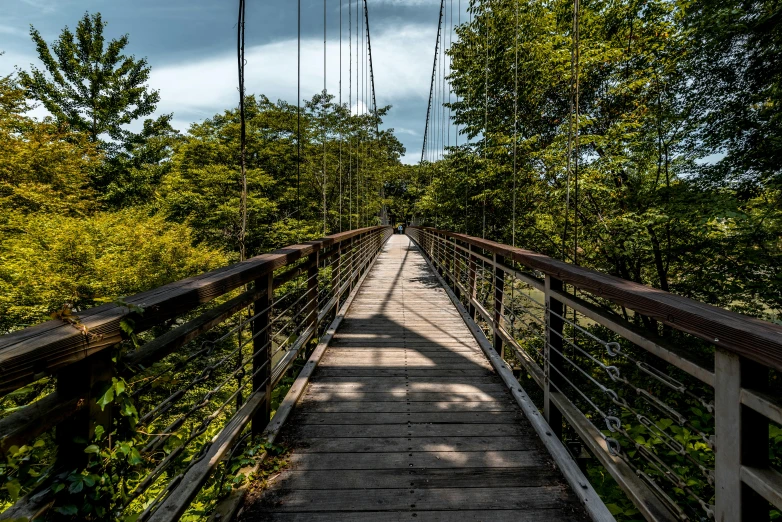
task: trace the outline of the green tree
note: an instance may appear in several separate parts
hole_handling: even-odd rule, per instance
[[[122,127],[137,119],[153,113],[159,100],[159,92],[149,89],[146,83],[149,79],[150,69],[145,60],[122,54],[130,41],[127,34],[106,43],[104,35],[105,23],[99,13],[92,14],[86,13],[77,24],[75,34],[66,26],[50,48],[37,29],[31,26],[30,34],[36,46],[38,55],[44,66],[43,70],[33,66],[30,72],[20,71],[21,84],[59,121],[66,122],[75,130],[86,133],[92,142],[96,142],[104,135],[108,135],[114,141],[124,141],[128,132]]]

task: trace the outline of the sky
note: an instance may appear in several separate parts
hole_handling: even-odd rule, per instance
[[[15,67],[27,68],[38,61],[28,30],[32,24],[48,42],[55,40],[64,26],[74,27],[84,12],[100,12],[108,24],[104,34],[110,39],[128,33],[130,40],[126,53],[146,58],[151,68],[150,87],[159,90],[161,99],[156,114],[174,113],[174,126],[183,132],[193,123],[237,105],[236,38],[237,0],[0,0],[0,53],[0,75],[12,73]],[[392,105],[391,113],[385,119],[384,128],[392,128],[407,150],[404,163],[416,163],[420,158],[428,100],[440,0],[367,0],[377,101],[379,106]],[[246,92],[295,103],[297,90],[297,3],[293,0],[246,0]],[[323,38],[324,0],[302,0],[302,98],[309,98],[323,89]],[[326,85],[331,94],[338,95],[340,74],[340,0],[326,0]],[[342,0],[342,100],[348,104],[349,49],[348,38],[348,2],[353,6],[353,34],[355,38],[356,0]],[[460,5],[464,21],[467,0],[445,0],[453,6],[454,24],[458,19]],[[353,64],[355,70],[355,39]]]

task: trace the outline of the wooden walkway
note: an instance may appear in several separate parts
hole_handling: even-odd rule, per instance
[[[405,236],[393,235],[370,272],[282,434],[282,443],[292,449],[287,468],[269,481],[266,489],[250,496],[239,520],[245,521],[390,521],[399,520],[438,521],[476,520],[491,521],[580,521],[588,518],[554,466],[546,450],[495,372],[415,245]]]

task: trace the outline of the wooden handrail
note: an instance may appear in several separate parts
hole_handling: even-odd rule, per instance
[[[782,372],[782,326],[703,303],[658,289],[560,261],[536,252],[462,234],[426,227],[408,227],[424,230],[463,242],[517,262],[529,268],[554,277],[564,282],[668,325],[675,329],[691,334],[717,346]]]
[[[408,232],[452,289],[452,299],[468,322],[481,322],[485,331],[475,323],[474,332],[491,339],[497,357],[501,359],[506,348],[542,393],[542,410],[552,433],[564,437],[563,426],[568,425],[615,480],[646,519],[661,522],[685,517],[683,505],[697,503],[706,516],[720,520],[767,520],[769,503],[782,510],[782,479],[769,460],[769,422],[782,423],[782,406],[778,394],[770,394],[769,368],[782,368],[782,327],[622,279],[559,261],[535,252],[461,234],[425,227],[409,227]],[[602,298],[706,341],[714,351],[695,349],[690,344],[660,337],[654,329],[640,328],[616,314],[576,296],[566,286]],[[699,472],[704,475],[706,496],[681,485],[686,478],[664,462],[663,454],[672,455],[692,451],[700,455]],[[672,434],[656,422],[659,417],[695,434],[703,446],[677,450]],[[684,501],[676,500],[645,472],[647,465],[662,481],[688,491]],[[654,443],[643,452],[624,449],[639,449],[638,440],[622,426],[635,424]],[[542,292],[545,301],[520,291],[524,304],[518,303],[513,292],[503,292],[508,277],[513,290],[517,285]],[[706,410],[713,420],[713,432],[707,420],[690,421],[688,414]],[[690,375],[694,382],[665,370],[669,365]],[[607,332],[590,331],[590,320],[605,328]],[[636,371],[647,381],[631,381]],[[516,263],[535,273],[519,272]],[[475,291],[479,276],[481,291]],[[712,391],[699,389],[705,383]]]
[[[197,436],[209,427],[220,429],[212,449],[224,456],[251,422],[253,433],[260,434],[270,421],[272,393],[277,383],[324,330],[324,322],[336,311],[343,296],[350,294],[366,274],[391,233],[390,226],[353,230],[290,247],[124,299],[124,304],[105,305],[79,313],[77,324],[53,321],[0,338],[0,389],[13,390],[49,372],[56,390],[0,419],[0,458],[13,446],[32,445],[35,439],[55,427],[56,452],[53,471],[2,514],[0,518],[30,518],[52,507],[58,472],[86,465],[84,448],[88,441],[103,444],[92,437],[94,427],[112,428],[114,409],[98,407],[97,400],[116,375],[126,378],[147,374],[152,380],[138,379],[131,399],[146,406],[135,430],[163,420],[161,432],[169,435],[185,429],[188,443],[198,444]],[[148,504],[139,519],[172,519],[166,510],[173,509],[180,516],[214,470],[219,460],[179,462],[182,450],[160,457],[157,449],[166,434],[137,432],[148,437],[140,452],[147,461],[146,475],[129,499],[142,495],[161,477],[161,470],[184,465],[184,481],[169,477],[165,495]],[[186,319],[127,354],[116,365],[107,349],[124,338],[118,329],[121,320],[132,317],[136,333],[158,325],[168,325],[171,318]],[[162,388],[162,394],[155,391],[154,381],[163,375],[153,364],[168,361],[168,371],[187,376],[188,383],[172,390]],[[194,391],[197,384],[209,381],[210,387],[200,400],[190,401],[185,411],[169,414],[169,409],[187,399],[186,390]],[[199,306],[247,284],[246,290],[219,304],[203,309]],[[188,356],[182,360],[165,358],[189,343]],[[232,345],[237,328],[253,332]],[[217,419],[233,407],[237,408],[222,427]],[[247,319],[233,327],[228,322],[248,310]],[[223,335],[215,340],[206,335],[220,327]],[[196,360],[209,362],[207,368],[192,367]],[[273,338],[285,329],[288,341]],[[161,501],[167,509],[156,513]],[[207,406],[211,413],[197,416]],[[144,312],[132,312],[140,306]]]
[[[31,382],[43,375],[54,373],[93,354],[116,344],[122,340],[121,320],[132,318],[137,333],[149,329],[271,272],[333,245],[385,227],[369,227],[336,234],[324,238],[287,247],[234,264],[125,298],[124,302],[144,309],[143,314],[135,313],[126,306],[114,302],[77,313],[79,325],[86,329],[86,333],[73,325],[60,320],[53,320],[0,337],[0,393],[11,391]]]

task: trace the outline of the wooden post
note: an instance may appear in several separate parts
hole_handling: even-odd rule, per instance
[[[472,301],[477,298],[477,266],[476,259],[472,253],[472,246],[470,244],[468,254],[469,265],[468,278],[468,286],[469,294],[468,298],[469,304],[469,314],[474,322],[476,318],[477,310]]]
[[[56,386],[57,392],[63,397],[84,396],[88,402],[88,407],[84,408],[57,425],[55,434],[57,446],[57,466],[69,470],[82,469],[87,465],[88,455],[83,452],[86,446],[93,443],[97,425],[103,426],[105,433],[111,432],[112,406],[108,405],[102,411],[97,402],[111,384],[115,371],[110,349],[105,349],[68,367],[57,375]]]
[[[454,281],[453,290],[456,297],[460,300],[461,298],[461,287],[459,286],[461,282],[461,264],[459,256],[459,251],[456,238],[453,241],[453,255],[452,259],[454,269],[453,270]]]
[[[350,237],[348,245],[349,261],[349,271],[348,278],[350,282],[349,288],[351,293],[354,286],[354,277],[355,263],[356,251],[354,237]]]
[[[342,271],[341,260],[342,244],[341,242],[336,245],[337,252],[335,255],[336,257],[333,263],[335,267],[332,273],[332,291],[336,297],[335,304],[335,313],[338,313],[340,308],[340,298],[341,296],[339,291],[342,283],[341,276]]]
[[[307,297],[305,298],[308,309],[305,316],[309,324],[304,326],[303,331],[308,325],[317,328],[318,316],[318,284],[319,262],[319,252],[308,255],[307,288]]]
[[[504,257],[495,253],[493,254],[494,265],[493,273],[494,286],[494,313],[493,318],[494,322],[493,345],[496,352],[502,357],[504,356],[504,344],[498,332],[502,322],[502,317],[504,305],[503,300],[504,293],[505,273],[500,266],[504,261]]]
[[[269,423],[271,412],[271,396],[272,388],[271,384],[272,366],[272,341],[270,319],[273,300],[273,271],[267,275],[258,278],[254,284],[264,293],[253,304],[253,315],[260,314],[252,321],[253,347],[253,380],[252,384],[254,393],[263,390],[264,396],[263,404],[252,418],[252,430],[253,436],[259,436]]]
[[[742,465],[764,468],[768,466],[768,419],[751,409],[741,405],[741,389],[743,384],[757,389],[766,387],[768,382],[768,369],[725,350],[717,347],[715,354],[715,517],[716,522],[749,522],[769,520],[768,503],[757,493],[741,481],[740,472]]]
[[[551,393],[559,388],[555,385],[562,383],[562,377],[552,367],[564,372],[563,359],[561,355],[563,348],[563,304],[552,297],[551,291],[563,291],[562,281],[546,274],[545,283],[546,325],[546,339],[544,367],[545,378],[544,387],[544,413],[547,421],[556,436],[561,439],[562,433],[562,414],[554,405],[551,400]]]

